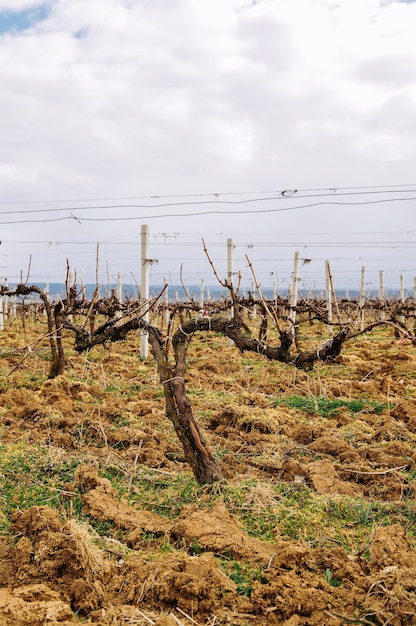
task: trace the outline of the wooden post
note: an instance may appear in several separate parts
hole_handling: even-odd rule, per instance
[[[380,301],[384,302],[384,292],[383,275],[383,271],[379,271],[379,297]]]
[[[328,332],[332,333],[333,329],[332,324],[332,295],[330,275],[330,271],[329,260],[325,260],[326,283],[326,300],[328,316]]]
[[[404,282],[404,278],[402,274],[400,276],[400,298],[402,303],[406,302],[405,301],[405,293]]]
[[[403,304],[405,301],[405,297],[404,278],[402,274],[400,276],[400,299]],[[399,319],[401,322],[401,323],[405,324],[405,317],[404,315],[400,315]]]
[[[141,225],[141,279],[140,298],[142,306],[147,306],[149,298],[149,225]],[[142,331],[140,347],[140,358],[144,361],[148,356],[149,352],[148,345],[148,335],[147,331]],[[144,321],[149,322],[149,312],[146,312],[143,317]]]
[[[46,298],[49,298],[49,284],[48,281],[45,285],[45,289],[44,291]],[[43,314],[44,317],[47,318],[47,314],[46,307],[44,307]]]
[[[122,294],[122,283],[121,276],[120,272],[118,272],[117,277],[117,285],[116,296],[119,303],[122,304],[123,299]]]
[[[4,296],[3,299],[3,317],[6,322],[8,320],[10,316],[9,311],[9,301],[7,296]]]
[[[359,305],[361,320],[361,324],[360,328],[362,332],[363,328],[364,330],[365,322],[364,308],[365,302],[365,266],[361,266],[361,277],[360,290]]]
[[[332,295],[331,304],[331,325],[332,323],[332,303],[335,309],[337,318],[341,327],[342,325],[342,320],[335,289],[331,270],[329,261],[327,261],[327,269],[329,288]],[[331,328],[332,330],[332,325]]]
[[[7,321],[9,317],[9,300],[7,296],[3,296],[3,325],[5,320],[6,321]],[[8,286],[8,282],[6,277],[5,281],[4,286],[7,290]]]
[[[230,237],[227,240],[227,282],[232,288],[233,282],[233,241]]]
[[[229,287],[229,294],[232,305],[233,275],[233,241],[230,237],[227,240],[227,283]],[[227,318],[231,320],[234,316],[234,306],[229,306]],[[229,338],[227,340],[227,345],[229,346],[233,345],[233,341]]]
[[[118,272],[117,277],[116,298],[120,306],[121,304],[122,306],[122,299],[123,301],[122,292],[122,283],[121,276],[120,272]],[[122,316],[122,311],[121,309],[117,311],[116,316],[119,318],[123,317]]]
[[[201,278],[200,285],[200,300],[199,305],[200,303],[200,309],[202,313],[204,309],[204,280],[205,279]]]
[[[299,253],[297,250],[294,255],[294,266],[290,290],[289,304],[290,306],[289,319],[291,334],[295,335],[296,312],[295,308],[297,304],[298,292],[298,282],[299,260]]]
[[[383,309],[380,316],[381,320],[385,320],[386,314],[385,309],[384,311],[385,301],[384,283],[383,280],[383,271],[379,271],[379,299]]]

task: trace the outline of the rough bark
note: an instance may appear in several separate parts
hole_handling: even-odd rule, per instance
[[[47,319],[48,337],[51,353],[51,364],[48,376],[51,380],[63,372],[65,367],[65,356],[62,342],[61,327],[59,317],[56,313],[56,307],[52,306],[47,296],[39,287],[34,285],[28,286],[21,284],[15,288],[14,294],[21,296],[26,296],[32,293],[37,293],[41,299],[44,305]]]
[[[149,327],[149,340],[152,352],[157,364],[160,380],[163,386],[166,406],[166,414],[173,424],[177,435],[183,447],[186,459],[193,471],[195,477],[199,484],[210,484],[224,479],[221,469],[215,461],[194,419],[190,403],[186,395],[184,378],[186,366],[186,357],[187,341],[179,342],[175,349],[176,363],[174,369],[167,364],[167,358],[162,339],[159,332],[154,327]]]
[[[95,330],[93,334],[89,333],[86,329],[67,320],[64,325],[75,333],[75,349],[79,352],[90,349],[95,345],[123,340],[131,330],[142,329],[148,332],[151,350],[156,362],[161,383],[163,387],[165,399],[166,414],[172,423],[183,448],[185,456],[199,484],[210,484],[224,479],[220,468],[213,458],[195,421],[189,401],[186,395],[184,378],[186,366],[186,357],[187,341],[179,341],[175,354],[175,366],[170,366],[168,362],[167,347],[162,335],[157,328],[147,323],[142,318],[134,318],[121,324],[115,325],[110,320]]]
[[[271,346],[261,340],[244,335],[234,320],[228,320],[224,318],[213,319],[209,318],[195,318],[183,324],[176,332],[173,338],[173,345],[182,338],[199,331],[212,331],[222,333],[231,339],[241,352],[248,351],[254,352],[272,360],[283,362],[304,370],[312,369],[316,361],[327,361],[332,360],[340,354],[343,344],[349,336],[351,330],[345,326],[336,335],[317,350],[300,352],[292,356],[290,349],[293,342],[293,335],[287,331],[280,331],[280,346]]]

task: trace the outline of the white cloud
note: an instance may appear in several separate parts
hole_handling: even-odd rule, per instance
[[[256,0],[152,0],[54,0],[47,18],[32,25],[29,30],[0,37],[0,83],[0,181],[4,201],[203,193],[207,192],[395,184],[413,180],[416,137],[413,116],[416,86],[412,72],[416,62],[413,28],[416,4],[370,0]],[[260,238],[276,229],[276,215],[255,217],[206,218],[157,221],[155,228],[207,232],[259,233]],[[141,223],[79,223],[65,222],[65,234],[84,237],[124,237]],[[62,240],[62,223],[26,227],[51,240]],[[320,231],[318,212],[303,212],[302,227]],[[278,231],[298,228],[299,216],[281,214]],[[26,226],[5,226],[5,239],[21,239]],[[40,6],[39,2],[14,2],[12,7],[20,10]],[[334,214],[325,214],[326,228],[339,229]],[[359,210],[355,219],[371,228],[372,219]],[[409,211],[408,206],[398,205],[397,211]],[[0,0],[0,10],[12,4]],[[387,225],[389,212],[382,213]]]

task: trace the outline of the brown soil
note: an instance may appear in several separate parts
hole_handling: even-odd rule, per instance
[[[370,524],[367,543],[362,550],[349,551],[335,539],[312,542],[280,535],[278,520],[274,540],[264,541],[247,533],[237,512],[229,508],[218,484],[218,498],[207,505],[212,492],[201,489],[197,504],[178,503],[178,516],[165,516],[128,502],[102,474],[101,468],[110,461],[124,466],[128,491],[133,489],[139,467],[172,477],[190,472],[165,412],[153,361],[142,364],[135,355],[137,338],[102,351],[97,362],[72,354],[65,374],[51,381],[43,379],[23,387],[19,378],[44,367],[40,355],[22,360],[22,341],[13,327],[1,337],[2,345],[11,348],[3,360],[4,372],[17,366],[0,395],[1,445],[14,446],[23,442],[49,446],[51,458],[73,458],[79,462],[73,481],[65,486],[63,498],[82,493],[82,514],[97,522],[110,523],[117,529],[118,540],[98,540],[88,526],[45,504],[15,509],[10,527],[0,538],[0,626],[37,626],[81,623],[98,625],[153,624],[160,626],[189,625],[243,625],[332,626],[347,624],[416,625],[416,552],[412,527],[394,523]],[[388,335],[382,342],[369,339],[347,347],[339,363],[323,366],[308,374],[254,357],[245,359],[223,341],[205,338],[190,348],[187,386],[197,419],[213,451],[222,451],[221,467],[230,485],[246,480],[259,480],[263,486],[256,497],[267,499],[267,486],[282,483],[309,489],[316,498],[326,498],[329,507],[347,497],[414,508],[416,457],[416,354],[412,345],[398,345]],[[330,418],[277,404],[274,400],[292,396],[367,399],[370,403],[355,414],[341,406]],[[225,559],[258,569],[250,594],[244,595],[220,564]],[[385,402],[388,408],[378,414],[369,401]],[[135,394],[117,393],[127,382],[136,388]],[[342,586],[330,585],[323,572],[328,571]],[[160,541],[146,544],[144,534]],[[112,384],[117,392],[107,393]],[[162,543],[172,549],[163,552]]]

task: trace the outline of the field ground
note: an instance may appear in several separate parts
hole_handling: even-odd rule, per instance
[[[171,424],[164,415],[164,399],[153,359],[143,362],[138,359],[139,337],[131,332],[127,340],[80,356],[73,351],[70,336],[66,338],[68,362],[64,375],[47,380],[50,356],[46,342],[28,345],[43,334],[45,328],[15,320],[0,336],[0,626],[92,624],[101,625],[236,625],[336,626],[341,624],[416,625],[416,346],[397,343],[391,329],[379,330],[347,343],[337,363],[317,365],[309,374],[256,355],[242,355],[222,337],[205,334],[192,340],[188,354],[187,389],[196,419],[227,480],[223,483],[200,488],[192,476]],[[327,331],[315,325],[301,329],[318,348]]]

